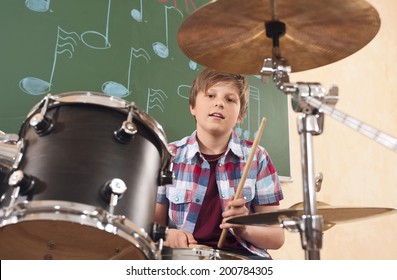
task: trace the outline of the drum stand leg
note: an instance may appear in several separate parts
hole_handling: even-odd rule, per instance
[[[298,130],[300,135],[301,147],[301,159],[304,205],[304,214],[299,225],[299,229],[301,236],[302,247],[305,251],[305,258],[312,260],[320,260],[320,251],[322,244],[323,221],[322,216],[317,215],[316,202],[316,189],[315,182],[312,145],[312,136],[313,134],[317,135],[321,129],[321,120],[323,116],[316,115],[309,115],[305,114],[298,117]]]

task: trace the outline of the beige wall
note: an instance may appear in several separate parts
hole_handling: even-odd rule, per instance
[[[397,25],[397,0],[369,0],[381,16],[381,28],[373,40],[361,50],[338,62],[312,70],[292,74],[290,78],[291,82],[320,82],[327,90],[333,84],[339,87],[339,98],[336,109],[396,138],[397,134],[397,33],[395,29]],[[321,135],[313,137],[315,171],[324,173],[324,180],[321,191],[317,193],[317,200],[336,206],[371,207],[397,207],[397,153],[368,138],[326,115],[324,131]],[[397,259],[397,214],[368,218],[364,220],[339,224],[323,233],[323,246],[320,252],[320,259]],[[297,115],[290,106],[290,114],[291,161],[293,182],[282,184],[286,197],[280,207],[285,208],[303,200],[303,193],[300,160],[300,142],[296,127]],[[286,244],[279,250],[270,252],[275,259],[305,259],[304,251],[301,246],[299,233],[286,232]]]

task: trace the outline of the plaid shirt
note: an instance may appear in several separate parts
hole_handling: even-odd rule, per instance
[[[175,155],[173,166],[173,170],[175,177],[172,185],[158,186],[157,203],[169,203],[169,224],[179,229],[183,229],[193,233],[200,209],[205,195],[210,173],[210,165],[200,153],[195,131],[190,135],[178,141],[169,144],[170,151]],[[246,206],[252,213],[252,205],[263,205],[275,203],[283,199],[283,195],[277,173],[266,150],[259,145],[254,156],[243,188],[242,195],[247,202]],[[216,172],[216,181],[223,211],[229,199],[235,192],[238,186],[250,153],[252,142],[241,140],[233,130],[226,152],[218,161]],[[250,251],[261,256],[268,257],[267,251],[257,248],[235,235],[236,239],[246,248]]]

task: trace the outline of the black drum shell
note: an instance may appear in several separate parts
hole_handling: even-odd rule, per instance
[[[35,183],[34,192],[29,196],[29,200],[54,200],[74,202],[95,206],[107,210],[109,206],[108,202],[101,194],[102,187],[109,181],[115,178],[121,179],[126,183],[127,189],[118,202],[114,211],[114,215],[123,215],[145,231],[150,232],[153,224],[159,172],[161,168],[161,144],[154,132],[141,120],[134,115],[133,121],[137,128],[137,132],[128,143],[121,143],[114,137],[114,132],[118,130],[127,117],[127,112],[118,109],[95,104],[73,103],[55,105],[47,110],[46,115],[51,121],[53,126],[50,132],[40,137],[29,123],[30,117],[25,121],[20,130],[20,138],[25,140],[25,150],[18,169],[34,179]]]

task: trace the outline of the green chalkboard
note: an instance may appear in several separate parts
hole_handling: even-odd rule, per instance
[[[30,110],[48,94],[57,94],[75,91],[88,91],[97,92],[135,102],[137,106],[155,119],[164,129],[168,142],[190,135],[194,128],[194,121],[189,112],[188,97],[190,86],[193,80],[204,67],[192,61],[180,51],[176,37],[180,24],[194,11],[209,1],[206,0],[55,0],[0,0],[0,130],[8,134],[17,133]],[[253,140],[261,119],[264,115],[267,119],[261,143],[269,152],[280,175],[289,179],[291,173],[290,168],[287,97],[271,84],[264,84],[257,76],[249,76],[250,88],[249,113],[244,123],[235,128],[242,138]]]

